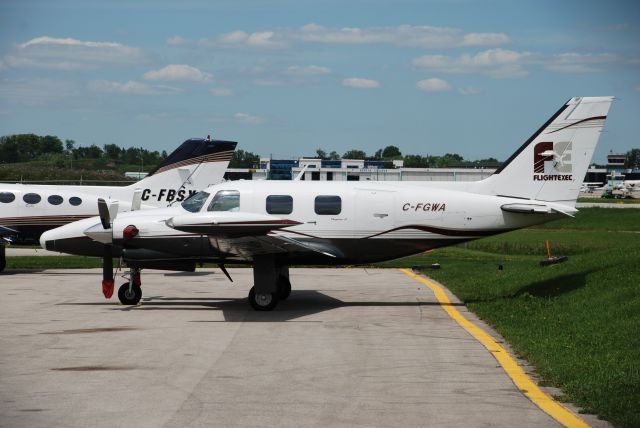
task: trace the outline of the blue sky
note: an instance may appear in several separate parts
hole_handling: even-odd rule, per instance
[[[85,145],[113,143],[169,151],[187,138],[211,134],[217,138],[239,141],[239,147],[262,155],[283,158],[314,154],[317,148],[340,153],[356,148],[371,153],[390,144],[398,146],[406,154],[431,154],[458,153],[470,160],[493,156],[503,161],[571,96],[616,95],[595,159],[602,162],[609,150],[624,152],[640,145],[640,7],[639,1],[472,1],[468,0],[384,1],[180,1],[55,1],[3,0],[0,4],[0,134],[26,133],[51,134]]]

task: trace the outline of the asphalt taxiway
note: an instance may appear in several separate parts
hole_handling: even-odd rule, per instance
[[[144,271],[142,304],[135,307],[120,306],[115,298],[107,302],[100,293],[100,270],[7,271],[0,279],[0,425],[11,427],[62,427],[309,426],[505,426],[532,427],[559,426],[558,422],[541,410],[517,388],[490,352],[446,314],[428,287],[395,269],[291,269],[293,293],[272,312],[262,313],[251,311],[245,298],[251,285],[251,269],[231,269],[233,285],[218,271],[208,270],[191,274]],[[454,297],[451,304],[466,317],[478,322]]]

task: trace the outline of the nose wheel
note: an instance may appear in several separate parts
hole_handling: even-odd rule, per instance
[[[142,295],[142,291],[140,286],[126,282],[119,288],[118,293],[118,297],[120,301],[123,305],[134,305],[138,304],[141,299]]]

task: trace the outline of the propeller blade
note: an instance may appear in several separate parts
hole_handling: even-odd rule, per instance
[[[111,219],[109,211],[109,208],[105,200],[99,197],[98,202],[98,209],[101,222],[102,225],[104,229],[109,229],[111,226]]]
[[[131,206],[131,211],[135,211],[140,209],[141,207],[142,188],[136,188],[133,195]]]
[[[108,206],[109,210],[110,221],[114,221],[117,216],[119,208],[119,203],[116,199],[116,201],[112,201]]]
[[[104,245],[103,264],[103,273],[102,290],[104,295],[108,300],[113,294],[114,288],[113,265],[113,254],[111,245]]]

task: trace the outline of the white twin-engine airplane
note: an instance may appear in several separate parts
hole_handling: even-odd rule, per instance
[[[92,217],[98,213],[97,202],[99,198],[111,201],[119,201],[119,211],[126,211],[148,208],[164,207],[173,202],[180,202],[208,186],[221,182],[237,143],[228,141],[194,138],[184,142],[163,161],[156,169],[143,179],[128,186],[113,187],[105,186],[92,186],[9,184],[0,183],[0,272],[6,267],[5,244],[17,240],[38,240],[43,232],[77,220]],[[112,203],[112,210],[117,210],[116,205]]]
[[[226,275],[224,264],[249,263],[253,265],[254,285],[249,294],[249,302],[255,310],[271,310],[291,293],[288,266],[300,264],[332,265],[359,264],[388,260],[526,227],[576,213],[575,202],[614,97],[572,98],[491,176],[479,182],[352,182],[244,181],[227,182],[209,187],[176,206],[110,216],[107,202],[100,202],[100,218],[88,219],[42,234],[41,245],[50,250],[89,255],[104,255],[103,292],[108,296],[113,290],[112,255],[120,255],[129,267],[129,281],[120,287],[118,295],[123,304],[137,304],[141,298],[140,269],[144,267],[193,271],[197,262],[206,261],[217,263]]]

